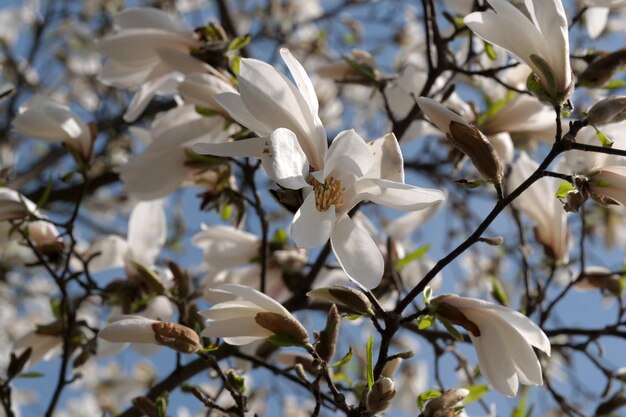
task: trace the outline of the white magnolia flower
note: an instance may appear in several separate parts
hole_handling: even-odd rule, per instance
[[[34,203],[16,191],[5,187],[0,187],[0,221],[7,220],[15,220],[22,219],[30,214],[29,213],[37,214],[37,209]]]
[[[193,244],[202,249],[205,261],[209,267],[215,270],[220,270],[248,263],[260,255],[261,241],[259,236],[235,228],[227,225],[220,225],[209,227],[203,224],[200,232],[195,235],[192,239]]]
[[[83,256],[84,260],[94,256],[88,265],[91,272],[96,272],[109,269],[123,267],[130,271],[134,270],[132,263],[138,263],[148,267],[153,266],[166,240],[167,234],[167,227],[163,204],[161,200],[146,202],[140,202],[133,209],[129,219],[127,240],[115,234],[107,236],[93,244]]]
[[[198,113],[192,104],[187,104],[175,108],[157,117],[153,122],[147,135],[151,141],[144,152],[130,159],[128,163],[120,167],[119,171],[127,192],[132,196],[141,200],[151,200],[164,197],[188,181],[195,185],[195,175],[200,171],[186,164],[189,158],[187,153],[191,146],[198,143],[216,143],[225,142],[232,133],[232,129],[224,129],[224,119],[216,115],[207,117]]]
[[[525,0],[525,5],[529,15],[530,19],[507,0],[487,0],[495,12],[477,12],[467,15],[464,20],[465,24],[480,37],[489,42],[501,46],[510,52],[518,59],[524,62],[531,67],[548,100],[554,104],[560,104],[571,94],[572,78],[569,57],[568,24],[561,0]]]
[[[95,132],[77,115],[67,107],[43,96],[37,95],[20,108],[20,113],[13,121],[13,127],[21,135],[49,142],[63,142],[74,152],[75,152],[85,161],[89,160],[91,156]]]
[[[558,178],[545,177],[538,180],[514,200],[513,205],[532,220],[535,226],[535,234],[537,239],[544,247],[548,255],[557,260],[564,260],[568,257],[569,243],[569,234],[567,226],[567,216],[562,204],[554,195],[558,187]],[[507,181],[507,189],[510,191],[514,190],[526,180],[538,168],[539,164],[530,158],[526,153],[522,152],[519,157],[512,165]]]
[[[209,66],[191,56],[190,51],[199,48],[202,44],[196,37],[192,28],[162,11],[152,8],[130,8],[114,16],[113,21],[118,30],[100,41],[98,45],[100,50],[107,58],[99,77],[104,84],[126,89],[138,89],[124,117],[126,121],[132,121],[138,117],[156,93],[172,93],[176,91],[177,82],[181,80],[181,74],[210,71]]]
[[[308,344],[308,336],[306,331],[293,315],[278,302],[266,295],[249,287],[235,284],[226,284],[207,292],[207,298],[215,304],[208,310],[199,313],[207,319],[206,326],[201,335],[205,337],[218,337],[223,338],[225,342],[234,345],[243,345],[275,335],[286,336],[297,344]]]
[[[476,350],[479,361],[481,372],[496,390],[505,395],[511,397],[517,394],[519,383],[527,385],[543,385],[541,365],[534,351],[533,346],[549,355],[551,350],[550,342],[543,331],[527,317],[512,309],[477,299],[453,296],[443,296],[432,301],[431,305],[437,315],[454,324],[460,325],[467,330]]]
[[[230,143],[197,145],[194,149],[199,153],[222,156],[244,156],[261,158],[269,176],[282,187],[303,192],[304,202],[294,217],[291,229],[291,236],[299,247],[312,248],[322,245],[330,239],[333,251],[338,261],[349,277],[366,288],[375,288],[383,275],[384,262],[378,248],[366,231],[356,225],[348,215],[349,211],[362,201],[370,201],[400,210],[420,210],[444,199],[443,195],[439,190],[422,189],[404,184],[403,160],[396,139],[392,134],[367,144],[354,130],[343,131],[327,146],[325,132],[318,115],[318,102],[311,82],[303,68],[285,48],[281,53],[296,82],[297,88],[271,66],[256,60],[243,60],[239,78],[241,94],[229,93],[218,94],[215,98],[236,120],[258,133],[262,137]]]

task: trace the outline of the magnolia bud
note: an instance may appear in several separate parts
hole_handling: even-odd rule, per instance
[[[578,279],[576,285],[577,289],[598,289],[606,291],[618,297],[622,295],[623,289],[622,278],[617,274],[611,274],[608,269],[601,267],[587,267]]]
[[[401,357],[397,356],[392,359],[386,362],[381,373],[382,376],[386,377],[391,378],[401,363],[403,359]]]
[[[370,301],[367,298],[362,292],[349,287],[336,285],[338,286],[321,288],[310,291],[306,295],[312,298],[339,304],[348,308],[360,314],[374,315]]]
[[[28,224],[28,235],[30,240],[36,248],[46,253],[59,251],[63,247],[63,243],[59,236],[57,228],[49,222],[41,220],[37,220]]]
[[[366,401],[367,409],[370,413],[375,414],[383,411],[389,407],[396,393],[393,380],[387,377],[382,377],[373,384],[371,389],[367,394]]]
[[[309,340],[306,330],[299,322],[292,317],[289,317],[282,314],[271,312],[258,312],[255,317],[255,322],[260,326],[272,332],[277,335],[286,335],[295,343],[301,345],[307,344]]]
[[[155,338],[158,344],[167,346],[181,353],[193,353],[203,348],[198,335],[194,330],[180,324],[165,322],[157,322],[152,324],[152,328],[155,334]]]
[[[327,316],[327,321],[325,329],[320,332],[315,349],[318,355],[326,362],[330,362],[335,354],[339,333],[341,318],[338,312],[336,305],[333,304],[330,309]]]
[[[618,123],[626,119],[626,97],[622,96],[611,96],[600,101],[593,105],[589,111],[586,118],[588,123],[593,126],[599,126],[614,123]]]
[[[467,389],[461,388],[457,389],[451,389],[446,391],[440,396],[429,401],[426,406],[423,413],[423,417],[434,417],[455,416],[454,408],[470,393]]]
[[[578,78],[581,85],[592,87],[601,87],[611,79],[620,69],[626,62],[626,48],[610,53],[603,53],[596,59],[580,74]]]
[[[460,150],[469,157],[474,165],[481,174],[487,178],[499,184],[503,177],[503,170],[498,156],[491,142],[476,128],[472,126],[454,121],[451,121],[449,128],[448,139]]]
[[[626,384],[626,367],[623,367],[617,370],[613,373],[613,377],[617,379],[622,382],[625,382]]]
[[[608,166],[596,170],[588,175],[587,191],[592,199],[601,204],[606,205],[621,204],[626,205],[626,167],[622,166]]]

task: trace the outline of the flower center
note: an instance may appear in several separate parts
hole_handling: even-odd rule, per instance
[[[329,209],[331,205],[340,206],[343,204],[343,194],[345,189],[342,185],[340,180],[330,176],[321,183],[312,177],[309,177],[307,182],[314,188],[316,207],[319,211],[323,212]]]

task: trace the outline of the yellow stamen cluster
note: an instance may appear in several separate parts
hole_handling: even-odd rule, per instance
[[[325,211],[329,209],[331,205],[340,206],[343,204],[343,194],[345,190],[342,186],[341,181],[331,176],[328,176],[323,183],[318,182],[317,180],[311,177],[308,179],[308,183],[313,186],[315,195],[316,208],[320,211]]]

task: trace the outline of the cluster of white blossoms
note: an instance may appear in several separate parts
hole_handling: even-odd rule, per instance
[[[319,85],[287,47],[276,48],[289,74],[262,60],[238,56],[224,32],[209,26],[195,30],[161,10],[135,7],[114,16],[115,31],[97,43],[106,60],[98,78],[102,83],[135,93],[123,119],[130,124],[139,118],[156,95],[174,97],[172,107],[157,114],[149,125],[139,124],[128,129],[144,150],[126,158],[116,169],[131,199],[126,237],[111,233],[88,242],[76,242],[69,224],[51,221],[36,204],[10,188],[0,187],[0,249],[5,254],[17,246],[29,250],[22,263],[47,261],[70,247],[65,269],[87,277],[84,288],[96,288],[92,274],[119,274],[91,302],[111,305],[106,319],[81,312],[71,320],[89,322],[87,333],[64,334],[62,314],[19,337],[13,345],[14,356],[27,358],[23,370],[58,354],[80,338],[99,337],[88,353],[106,358],[130,343],[140,355],[153,353],[156,347],[169,347],[179,353],[200,355],[214,370],[212,353],[222,340],[245,358],[247,346],[264,340],[304,349],[311,357],[289,356],[303,386],[318,389],[323,377],[332,389],[332,365],[343,317],[352,314],[370,319],[382,338],[380,360],[374,365],[369,341],[367,381],[362,390],[360,415],[374,415],[386,411],[402,388],[394,371],[413,354],[386,356],[394,333],[407,323],[404,307],[419,309],[409,290],[433,291],[444,285],[440,271],[463,250],[435,263],[408,238],[415,229],[446,208],[447,191],[408,184],[400,142],[393,132],[366,141],[359,128],[343,130],[330,139],[325,126]],[[534,238],[554,270],[568,263],[572,240],[567,218],[589,199],[606,206],[626,205],[626,157],[573,151],[555,163],[557,172],[549,172],[531,157],[535,141],[566,143],[548,162],[577,145],[592,147],[594,138],[622,131],[626,117],[626,97],[609,97],[592,106],[582,119],[577,138],[565,138],[556,127],[576,85],[570,62],[567,16],[561,0],[524,0],[524,12],[507,0],[486,0],[487,11],[466,13],[462,21],[485,51],[495,46],[506,79],[484,93],[490,108],[480,114],[446,86],[442,76],[430,81],[432,58],[414,58],[415,51],[431,53],[431,48],[415,42],[406,47],[401,75],[387,78],[370,54],[356,50],[342,62],[318,66],[318,75],[335,80],[375,85],[390,103],[384,103],[395,127],[403,117],[415,113],[400,139],[415,133],[446,137],[441,145],[455,164],[481,179],[460,182],[478,186],[492,182],[496,191],[484,195],[497,201],[491,221],[507,206],[524,214],[534,225]],[[532,319],[507,305],[498,293],[500,305],[474,298],[445,294],[434,298],[426,294],[424,309],[411,316],[415,319],[441,323],[453,337],[473,343],[482,377],[504,396],[516,397],[520,384],[543,386],[542,353],[551,356],[550,339]],[[98,132],[73,110],[44,96],[36,95],[21,107],[12,124],[16,133],[29,138],[61,144],[72,154],[83,180],[98,169],[91,166]],[[203,205],[213,204],[230,223],[198,224],[191,241],[203,254],[203,264],[189,272],[173,261],[159,262],[170,232],[166,211],[168,194],[188,185],[202,188]],[[263,237],[246,230],[247,216],[226,214],[236,201],[263,216],[262,185],[269,183],[272,191],[292,198],[290,205],[279,202],[294,213],[282,235],[270,242],[266,218],[262,218]],[[608,269],[587,267],[573,284],[580,288],[599,288],[621,298],[623,281]],[[425,405],[422,416],[454,416],[469,390],[447,390]],[[314,333],[290,306],[322,305],[329,312],[325,329]],[[383,238],[361,211],[374,206],[406,211],[406,215],[386,223]],[[592,37],[604,31],[609,9],[622,5],[622,1],[584,0],[590,14],[605,20],[587,25]],[[268,178],[237,178],[237,169],[251,169],[250,159],[258,160]],[[499,247],[503,237],[482,238],[486,224],[465,248],[479,241]],[[299,20],[316,19],[322,14],[297,8]],[[222,46],[220,61],[208,52],[209,40]],[[219,374],[230,392],[237,376]],[[508,70],[506,51],[520,62],[519,67]],[[437,92],[431,97],[416,97],[427,86]],[[319,280],[306,276],[309,270],[325,276]],[[202,298],[201,304],[185,305],[192,297]],[[560,180],[571,182],[564,193],[559,188]],[[546,293],[526,293],[526,297],[546,297]],[[460,326],[468,333],[465,339],[454,326]],[[331,251],[337,264],[325,262]],[[546,311],[539,300],[541,322]],[[525,85],[530,95],[517,94]],[[321,252],[320,263],[310,261]],[[56,226],[70,231],[61,235]]]

